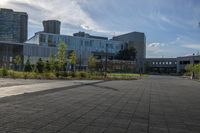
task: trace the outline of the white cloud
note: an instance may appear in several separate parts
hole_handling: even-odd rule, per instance
[[[165,46],[165,44],[164,43],[154,42],[155,43],[150,43],[148,46],[148,48],[157,48]]]
[[[18,11],[23,11],[28,13],[29,15],[29,22],[34,25],[38,25],[40,24],[42,28],[42,23],[40,23],[44,20],[51,19],[56,19],[60,20],[63,24],[70,24],[77,27],[78,28],[86,30],[94,31],[99,32],[110,32],[103,28],[92,19],[80,6],[80,4],[85,1],[81,1],[81,3],[78,2],[78,0],[53,0],[49,1],[45,0],[0,0],[2,5],[3,2],[4,7],[9,8],[11,8]],[[64,27],[67,28],[71,28],[69,27]]]
[[[166,45],[164,43],[154,42],[155,43],[151,43],[147,45],[147,53],[156,54],[163,54],[163,52],[167,52],[162,48]]]
[[[188,48],[196,50],[200,50],[200,44],[187,44],[182,46],[182,47]]]

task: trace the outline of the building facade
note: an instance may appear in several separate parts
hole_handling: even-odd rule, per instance
[[[145,62],[145,72],[149,73],[158,74],[164,73],[166,74],[170,74],[177,73],[177,58],[147,58]]]
[[[144,72],[145,68],[144,63],[145,63],[146,53],[146,38],[144,33],[138,32],[132,32],[130,33],[129,33],[113,37],[113,40],[117,41],[121,41],[125,43],[126,44],[125,47],[133,47],[135,48],[137,53],[136,56],[136,60],[137,68],[142,70],[138,70]]]
[[[11,68],[14,62],[14,58],[18,55],[20,55],[23,59],[23,45],[24,47],[23,43],[6,42],[1,41],[0,42],[0,67],[4,67]]]
[[[59,34],[60,34],[60,32],[61,22],[57,20],[46,20],[48,21],[43,21],[44,32],[46,33]]]
[[[69,55],[70,52],[73,51],[76,53],[77,59],[80,63],[82,67],[87,67],[88,61],[89,56],[93,55],[94,56],[101,60],[105,60],[105,56],[107,53],[108,59],[112,59],[121,49],[123,47],[124,43],[120,41],[109,40],[92,38],[84,37],[73,36],[54,34],[41,32],[37,32],[34,36],[24,43],[24,59],[30,58],[33,62],[35,62],[41,57],[45,59],[48,59],[50,54],[54,54],[56,57],[57,50],[60,42],[64,42],[67,46],[67,54]]]
[[[14,12],[13,10],[9,9],[4,9],[0,8],[0,41],[7,41],[11,42],[22,43],[26,41],[27,40],[28,24],[28,17],[27,13],[23,12]]]
[[[185,71],[185,69],[186,65],[191,64],[199,64],[200,62],[200,55],[194,55],[192,56],[178,57],[177,58],[177,72],[180,73],[184,73]]]

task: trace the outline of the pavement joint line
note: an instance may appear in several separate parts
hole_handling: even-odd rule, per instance
[[[188,124],[186,124],[184,120],[183,121],[182,116],[181,118],[178,112],[177,115],[182,122],[184,124],[188,131],[189,131],[189,127]],[[177,113],[178,111],[177,107],[172,104],[170,105],[173,105],[175,110],[176,110]],[[172,103],[172,102],[169,97],[168,95],[167,97],[169,102]],[[165,93],[164,93],[165,95],[167,94]],[[194,82],[195,82],[195,81],[194,80]]]
[[[135,108],[135,109],[131,117],[131,120],[128,125],[126,132],[127,132],[130,126],[132,121],[134,120],[135,114],[140,103],[145,91],[145,88],[144,88],[141,95],[140,96]]]
[[[150,113],[151,109],[151,96],[152,88],[151,90],[152,86],[152,81],[150,84],[151,87],[148,89],[150,89],[149,96],[149,101],[148,114],[148,120],[147,133],[151,132],[150,131],[150,115],[151,111]]]
[[[148,128],[150,133],[161,133],[159,132],[172,133],[178,132],[185,133],[200,133],[200,117],[199,113],[200,109],[199,83],[198,82],[180,78],[181,77],[163,76],[150,76],[150,78],[145,78],[144,80],[132,81],[117,81],[93,85],[82,85],[82,87],[75,89],[60,91],[58,90],[52,93],[42,93],[37,95],[31,94],[27,94],[10,97],[4,99],[0,99],[0,132],[7,132],[11,133],[15,132],[26,133],[30,132],[39,133],[55,132],[64,133],[74,132],[78,133],[82,132],[87,133],[91,132],[92,133],[102,132],[107,133],[115,133],[119,132],[128,133],[134,132],[138,133],[140,132],[147,133]],[[61,83],[61,85],[49,85],[50,87],[43,85],[46,88],[50,88],[61,87],[68,83]],[[23,92],[26,89],[33,89],[31,87],[24,87]],[[112,87],[119,90],[117,92],[111,89]],[[39,88],[36,90],[44,90],[43,88]],[[73,113],[69,114],[71,111],[75,111]],[[123,99],[119,100],[120,96]],[[88,104],[82,107],[80,107],[85,104]],[[108,88],[103,88],[105,86]]]
[[[42,110],[34,113],[32,114],[38,113],[44,111]],[[99,95],[100,94],[96,94],[96,95],[90,97],[94,97]],[[56,99],[59,100],[66,98],[64,97],[60,98],[62,99]],[[9,124],[9,122],[8,122],[3,125],[5,126],[7,124]],[[32,121],[28,123],[31,123],[35,121],[35,120]],[[56,102],[52,100],[53,101],[49,103],[51,103]],[[46,114],[44,117],[47,116]],[[56,113],[55,111],[54,113]],[[38,120],[37,118],[36,120]],[[13,115],[14,115],[14,114],[13,113]],[[40,119],[40,118],[39,117],[39,119]]]
[[[60,100],[64,99],[64,97],[60,98],[59,98],[55,100],[53,100],[47,103],[46,105],[53,103],[56,101],[62,101]],[[45,110],[39,110],[39,111],[29,114],[30,115],[37,114],[44,111]],[[5,125],[10,123],[11,122],[7,122],[2,125],[6,126]],[[36,120],[41,119],[39,118],[34,120],[30,122],[28,123],[30,123]],[[25,117],[21,117],[18,119],[23,119]],[[13,115],[11,115],[7,116],[9,117]],[[13,114],[14,117],[16,115],[14,114]],[[25,103],[25,105],[26,105],[26,104]],[[44,106],[43,107],[44,109]],[[51,111],[51,113],[52,113],[52,112]],[[45,117],[45,116],[44,115],[44,117]]]
[[[125,94],[124,94],[117,100],[115,101],[117,102],[113,102],[115,103],[110,106],[103,112],[101,114],[105,113],[107,111],[113,106],[118,102],[116,101],[120,101],[123,97]],[[91,122],[83,129],[79,132],[81,133],[82,132],[94,122],[99,118],[101,117],[101,115],[95,119]],[[137,92],[139,90],[137,89],[135,92]],[[126,92],[126,94],[127,94],[127,93]],[[115,116],[115,118],[116,118],[116,117]],[[112,121],[111,122],[112,124]],[[104,132],[104,131],[103,130],[103,132]]]
[[[52,123],[56,120],[58,120],[64,117],[69,115],[74,112],[80,109],[92,101],[88,101],[88,102],[82,105],[77,109],[75,109],[69,113],[66,114],[61,116],[58,118],[48,123],[44,126],[43,126],[40,128],[36,130],[36,131],[40,129],[45,127],[51,123]],[[92,97],[94,97],[100,94],[96,94],[95,96],[91,96],[90,98],[86,98],[89,99]],[[55,111],[54,113],[56,113]],[[102,93],[102,95],[103,95],[103,94]]]
[[[65,98],[66,97],[58,97],[60,98],[55,99],[57,100],[53,99],[48,100],[48,103],[45,105],[53,103],[56,101],[59,101]],[[31,100],[28,101],[31,101],[23,105],[26,106],[31,105],[32,104]],[[23,102],[19,103],[15,103],[17,106],[17,104],[21,104]],[[11,116],[10,114],[8,117]],[[36,97],[31,97],[34,98]],[[15,97],[14,95],[13,97]],[[38,111],[37,113],[39,113]],[[19,95],[18,94],[18,96],[19,96]],[[43,107],[44,107],[44,106],[43,105]],[[40,110],[40,112],[41,112],[41,111]],[[13,115],[14,115],[14,114],[13,113]]]
[[[166,123],[168,133],[170,133],[169,126],[169,125],[166,119],[166,114],[164,110],[163,104],[161,102],[160,92],[159,95],[159,103],[163,113],[165,120],[165,125]],[[158,84],[158,89],[161,90],[160,87],[161,89],[159,82]]]
[[[125,103],[119,112],[118,112],[115,118],[120,114],[123,109],[128,102],[130,98],[129,96],[129,98],[126,103],[126,104]],[[109,125],[108,123],[108,127],[107,125],[106,129],[104,129],[103,133],[109,128],[112,123],[113,123],[114,119],[113,119]],[[124,95],[131,91],[130,89],[129,91],[128,91],[124,94],[123,95]],[[138,87],[137,90],[135,90],[136,93],[139,89]],[[122,98],[124,96],[120,97]],[[122,99],[120,99],[120,100],[121,100]]]
[[[85,115],[83,115],[79,117],[70,123],[66,125],[64,125],[66,126],[61,129],[55,132],[57,133],[61,132],[63,130],[68,126],[72,124],[72,122],[74,122],[78,120],[84,116]],[[98,105],[100,105],[106,101],[102,101],[102,102],[96,105],[94,105],[96,106],[87,112],[83,114],[86,114],[91,111],[98,107]],[[81,132],[81,131],[80,130],[80,132]]]

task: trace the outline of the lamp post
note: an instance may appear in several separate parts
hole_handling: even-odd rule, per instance
[[[194,58],[195,54],[193,52],[193,66],[192,75],[192,79],[196,78],[195,77],[194,68],[195,59]]]
[[[108,48],[108,44],[106,42],[106,51],[105,56],[106,54],[105,65],[105,78],[107,75],[107,64],[108,56],[107,58]]]

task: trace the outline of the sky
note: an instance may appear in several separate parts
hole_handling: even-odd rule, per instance
[[[172,57],[192,55],[193,53],[198,54],[200,50],[200,0],[0,0],[0,8],[10,8],[16,11],[28,12],[29,18],[29,38],[35,34],[33,33],[43,30],[42,23],[43,20],[56,19],[62,21],[61,30],[62,34],[72,35],[74,33],[80,31],[84,31],[94,35],[106,36],[110,38],[122,34],[134,31],[144,32],[146,36],[147,57]]]

